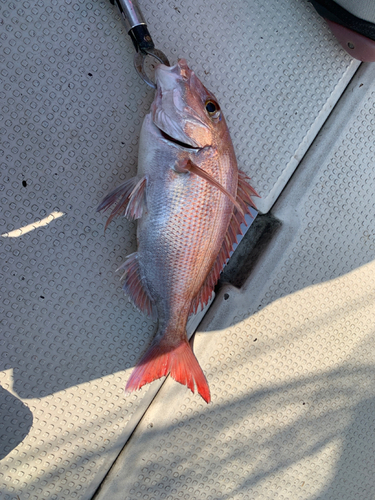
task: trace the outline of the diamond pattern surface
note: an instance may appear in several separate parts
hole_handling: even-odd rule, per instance
[[[213,404],[206,405],[167,380],[107,478],[96,500],[113,499],[231,499],[345,500],[374,498],[375,407],[374,310],[375,247],[373,158],[374,150],[375,68],[368,66],[360,70],[274,208],[274,214],[283,224],[242,290],[228,286],[220,294],[196,337],[195,350],[210,383]]]
[[[108,1],[43,0],[14,2],[0,1],[0,198],[1,202],[0,227],[1,296],[0,313],[0,417],[5,424],[0,434],[0,488],[3,499],[90,499],[159,386],[149,387],[129,397],[122,392],[132,367],[153,335],[155,325],[132,307],[123,294],[115,271],[136,245],[134,224],[122,219],[112,223],[104,235],[104,217],[94,212],[104,193],[135,174],[139,132],[144,115],[148,112],[154,93],[139,79],[133,68],[133,48],[116,13]],[[311,7],[305,1],[237,2],[162,3],[140,2],[156,44],[173,61],[184,55],[206,85],[215,92],[227,116],[241,167],[250,174],[262,197],[260,209],[268,211],[358,65],[340,49]]]

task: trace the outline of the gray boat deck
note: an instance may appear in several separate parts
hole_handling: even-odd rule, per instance
[[[174,62],[184,56],[206,86],[215,93],[226,115],[241,168],[249,175],[261,198],[257,203],[260,213],[237,250],[224,276],[226,280],[200,325],[201,316],[190,320],[189,333],[197,329],[193,348],[209,382],[213,401],[209,404],[172,380],[158,381],[129,396],[123,391],[131,370],[152,337],[155,325],[127,301],[115,270],[136,247],[134,223],[118,218],[104,234],[105,216],[94,212],[101,198],[110,189],[136,173],[139,128],[154,96],[133,70],[133,48],[114,9],[108,1],[39,1],[0,4],[0,111],[1,283],[0,328],[0,500],[157,500],[161,499],[240,500],[366,500],[375,499],[375,291],[374,155],[375,151],[375,65],[358,63],[342,50],[322,20],[306,0],[161,2],[139,1],[156,44]]]

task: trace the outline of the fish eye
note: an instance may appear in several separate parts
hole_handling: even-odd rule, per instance
[[[220,109],[219,105],[215,102],[211,100],[207,100],[209,101],[206,101],[205,106],[206,110],[210,117],[214,118],[218,118],[220,115]]]

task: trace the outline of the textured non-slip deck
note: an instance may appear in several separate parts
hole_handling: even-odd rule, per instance
[[[133,67],[133,48],[114,9],[107,0],[45,0],[13,2],[0,2],[0,263],[1,272],[0,297],[0,491],[2,500],[90,500],[159,388],[158,382],[128,397],[123,390],[131,370],[153,335],[155,325],[129,304],[115,271],[127,255],[136,249],[135,224],[122,219],[112,222],[104,235],[105,217],[95,211],[103,194],[136,173],[138,138],[141,125],[154,94],[139,78]],[[268,213],[359,66],[340,47],[309,3],[303,0],[166,2],[139,0],[155,42],[173,62],[184,56],[205,84],[217,95],[229,124],[240,167],[248,173],[262,197],[258,204],[260,211]],[[178,408],[167,425],[181,425],[183,433],[171,448],[197,438],[190,432],[198,432],[202,443],[218,439],[209,435],[212,407],[203,407],[198,396],[187,399],[201,411],[199,423],[187,424],[193,410],[182,401],[184,389],[176,385],[168,397]],[[239,389],[218,382],[209,365],[224,360],[225,370],[237,370],[227,357],[233,343],[218,319],[213,360],[208,364],[198,342],[198,354],[208,374],[216,403],[233,406]],[[341,169],[330,179],[336,198],[325,195],[331,213],[344,213],[339,192]],[[279,297],[278,278],[271,267],[268,279],[277,281],[264,295],[264,305]],[[225,469],[236,478],[211,469],[225,484],[241,482],[238,465],[231,472],[226,464]],[[166,456],[160,481],[173,480],[175,461]],[[325,262],[317,250],[308,266],[323,266],[317,282],[321,281]],[[367,195],[353,192],[353,181],[348,178],[347,191],[359,204]],[[180,485],[187,495],[197,483],[187,475]],[[184,457],[189,470],[196,469],[195,452]],[[353,147],[371,148],[362,144],[363,136],[353,136]],[[316,207],[305,218],[315,217],[322,200],[316,195]],[[213,456],[222,456],[225,449],[214,443]],[[372,245],[372,233],[363,231],[364,244]],[[335,252],[344,251],[346,240],[342,235]],[[269,405],[262,400],[260,409],[267,420]],[[284,383],[277,373],[269,372],[276,385]],[[250,419],[237,413],[239,428]],[[256,309],[253,297],[242,313]],[[255,318],[253,337],[262,338]],[[346,227],[356,228],[346,211]],[[371,118],[364,129],[364,133],[371,134]],[[132,466],[131,477],[139,478],[139,471]],[[298,328],[290,313],[290,329]],[[161,435],[149,429],[150,440]],[[342,158],[351,165],[352,152]],[[363,178],[364,189],[369,189],[369,179]],[[305,267],[303,253],[299,266]]]
[[[228,286],[218,297],[196,336],[195,351],[207,375],[212,393],[212,402],[209,406],[168,379],[104,482],[96,500],[113,499],[229,499],[346,500],[375,498],[374,464],[375,444],[375,264],[374,181],[375,68],[367,67],[357,75],[274,208],[273,214],[281,220],[281,228],[241,291]]]

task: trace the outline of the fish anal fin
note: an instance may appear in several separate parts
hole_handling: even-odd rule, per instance
[[[169,374],[176,381],[183,385],[186,385],[194,394],[196,386],[198,392],[208,404],[211,400],[209,387],[205,376],[187,340],[183,340],[176,346],[166,346],[161,342],[153,343],[141,359],[134,369],[127,383],[125,390],[131,392],[140,389],[142,386]]]
[[[139,178],[134,176],[133,178],[129,179],[105,196],[96,211],[106,210],[112,206],[116,205],[113,209],[106,223],[105,228],[106,229],[110,223],[116,216],[120,216],[122,215],[130,219],[136,219],[141,218],[146,201],[145,197],[146,177]]]
[[[156,309],[149,295],[145,289],[141,279],[137,251],[127,257],[125,261],[118,270],[123,270],[123,274],[122,278],[124,281],[123,288],[137,308],[144,313],[154,318],[156,317]]]

